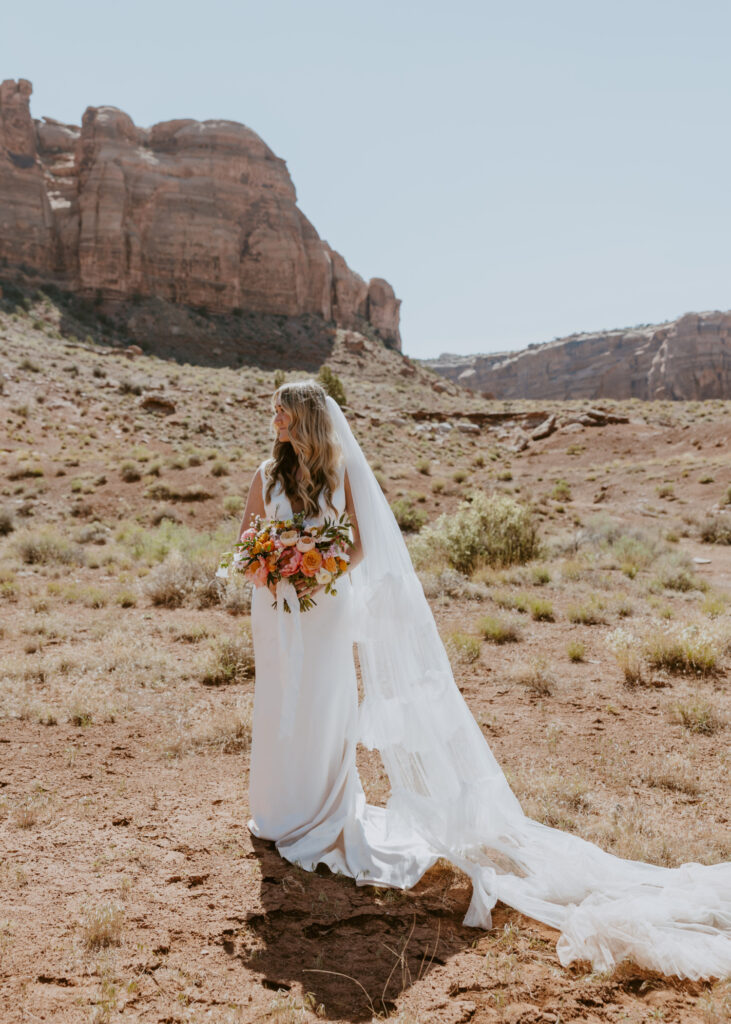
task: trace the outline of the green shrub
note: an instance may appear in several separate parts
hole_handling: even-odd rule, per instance
[[[141,480],[141,472],[139,466],[134,461],[126,460],[121,464],[119,469],[121,478],[125,482],[135,482]]]
[[[327,365],[323,365],[320,369],[318,376],[318,380],[328,395],[336,401],[341,407],[346,405],[346,396],[343,384],[338,376]]]
[[[86,561],[86,555],[83,547],[70,541],[66,536],[57,532],[51,527],[44,527],[38,530],[26,529],[22,531],[18,531],[14,540],[14,547],[24,564],[41,564],[84,565]]]
[[[585,644],[579,641],[572,641],[568,643],[567,651],[570,661],[577,663],[583,661],[585,656]]]
[[[710,515],[703,520],[699,527],[699,534],[700,538],[704,543],[713,544],[727,545],[731,544],[731,521],[727,515]]]
[[[454,514],[442,514],[433,525],[424,528],[410,545],[412,557],[417,568],[434,569],[438,564],[450,566],[467,575],[482,565],[502,566],[530,561],[539,554],[539,542],[536,523],[531,510],[507,495],[496,494],[488,497],[484,492],[476,492],[471,498],[460,503]]]
[[[584,604],[574,604],[569,606],[567,610],[567,617],[569,621],[575,624],[595,625],[606,622],[606,618],[603,611],[604,605],[602,601],[592,594]]]
[[[487,641],[498,644],[503,644],[509,642],[518,642],[521,637],[520,629],[518,624],[496,616],[484,616],[477,622],[477,628],[480,633]]]
[[[0,536],[4,536],[10,534],[15,528],[15,520],[12,511],[8,509],[0,509]]]
[[[671,552],[660,560],[658,567],[657,582],[664,588],[684,592],[701,588],[693,570],[691,560],[682,552]]]
[[[391,508],[398,524],[401,530],[405,532],[415,532],[421,529],[427,521],[427,515],[425,511],[421,509],[417,509],[414,504],[410,499],[402,498],[397,498],[391,504]]]
[[[246,627],[241,637],[225,637],[217,641],[209,653],[208,660],[200,679],[203,685],[216,686],[240,682],[252,677],[254,673],[254,655],[250,631]]]
[[[528,601],[528,606],[532,619],[536,621],[554,621],[554,616],[553,607],[550,601],[541,598],[531,597]]]
[[[571,489],[569,484],[564,478],[559,478],[555,483],[551,493],[552,498],[558,501],[571,501]]]
[[[460,632],[454,632],[448,636],[445,645],[447,651],[452,661],[461,664],[471,664],[478,660],[480,652],[480,645],[479,641],[476,637]]]

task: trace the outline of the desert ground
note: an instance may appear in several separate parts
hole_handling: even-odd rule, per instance
[[[409,892],[358,886],[350,878],[298,869],[248,832],[247,777],[254,679],[246,589],[213,581],[218,556],[235,538],[252,472],[270,450],[269,398],[282,372],[194,365],[123,350],[62,322],[54,299],[36,291],[0,313],[0,674],[0,1021],[27,1022],[366,1022],[386,1019],[404,1024],[678,1021],[718,1024],[731,1018],[731,981],[669,979],[626,963],[602,975],[583,962],[562,968],[555,952],[557,933],[498,904],[490,932],[462,927],[470,886],[462,874],[441,861]],[[585,423],[589,402],[499,402],[466,392],[369,339],[338,330],[327,364],[344,389],[347,413],[403,528],[453,664],[457,684],[528,814],[629,857],[669,866],[731,859],[731,696],[731,403],[597,402],[617,422]],[[539,543],[529,560],[503,566],[485,555],[455,569],[438,544],[454,516],[469,515],[478,494],[509,499],[530,512]],[[389,784],[376,754],[362,749],[358,764],[370,801],[385,802]],[[531,434],[551,414],[558,428],[541,439]]]

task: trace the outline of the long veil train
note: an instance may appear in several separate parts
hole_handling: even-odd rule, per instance
[[[433,617],[394,516],[338,404],[328,396],[328,408],[343,449],[365,558],[351,573],[355,628],[364,692],[359,714],[360,739],[367,747],[379,749],[392,786],[386,817],[407,823],[436,851],[469,874],[474,889],[464,924],[489,928],[492,909],[498,900],[561,931],[557,949],[561,964],[588,958],[596,970],[605,970],[627,957],[646,968],[693,979],[731,975],[731,862],[708,866],[690,863],[671,869],[619,858],[576,836],[538,823],[525,815],[459,691]]]

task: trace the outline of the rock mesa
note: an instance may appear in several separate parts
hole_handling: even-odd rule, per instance
[[[296,192],[285,163],[249,128],[235,121],[178,119],[138,128],[127,114],[113,106],[87,107],[78,127],[49,118],[33,119],[30,112],[31,81],[9,79],[0,84],[0,268],[32,275],[80,295],[112,302],[148,296],[224,314],[239,311],[295,317],[312,313],[345,328],[371,327],[385,343],[400,349],[399,301],[387,281],[374,277],[367,284],[319,234],[296,205]]]
[[[694,400],[731,398],[731,312],[687,313],[676,320],[657,325],[573,335],[519,351],[470,356],[441,355],[438,359],[424,360],[425,365],[457,383],[501,399],[530,399],[615,398]]]

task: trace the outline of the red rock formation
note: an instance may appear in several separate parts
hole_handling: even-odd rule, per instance
[[[32,120],[29,107],[32,84],[7,80],[0,85],[0,266],[28,269],[76,293],[117,301],[145,295],[225,314],[234,310],[292,316],[314,314],[348,328],[369,324],[385,342],[400,348],[399,301],[388,282],[376,277],[368,283],[347,267],[346,261],[323,240],[296,204],[296,193],[286,166],[249,127],[229,120],[174,120],[139,129],[125,112],[110,106],[86,108],[80,128],[49,119]]]
[[[677,320],[657,326],[575,335],[516,352],[469,356],[444,355],[423,363],[444,376],[474,390],[488,391],[497,399],[628,398],[694,400],[731,397],[731,312],[688,313]]]

